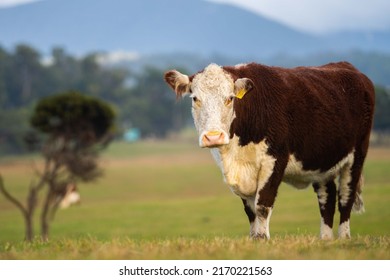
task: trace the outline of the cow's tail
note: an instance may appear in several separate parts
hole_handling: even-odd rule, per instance
[[[352,210],[357,213],[364,213],[365,211],[364,204],[362,196],[362,189],[364,184],[364,180],[363,175],[361,175],[358,183],[356,193],[354,202]]]

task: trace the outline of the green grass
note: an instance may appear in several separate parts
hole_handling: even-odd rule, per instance
[[[131,144],[115,142],[101,158],[105,173],[104,177],[93,183],[79,186],[83,203],[65,210],[59,210],[51,228],[49,243],[42,243],[38,240],[32,244],[22,242],[24,229],[22,217],[16,208],[0,195],[0,259],[197,259],[239,259],[243,258],[292,259],[390,259],[390,171],[390,150],[373,150],[368,158],[365,170],[365,187],[363,193],[366,211],[363,215],[353,215],[351,221],[352,239],[325,242],[318,239],[320,219],[316,197],[312,189],[298,191],[286,185],[280,187],[270,225],[271,241],[254,242],[247,238],[249,227],[240,199],[231,193],[207,150],[197,148],[195,143],[146,142]],[[0,162],[0,171],[9,190],[24,201],[27,187],[33,175],[30,166],[32,158],[9,158]]]
[[[354,260],[369,259],[389,259],[390,239],[385,237],[357,236],[350,240],[321,241],[315,236],[308,235],[302,236],[291,235],[281,236],[276,235],[269,241],[260,240],[256,242],[243,237],[238,238],[224,237],[206,237],[190,238],[186,237],[152,240],[148,240],[124,238],[118,238],[107,240],[100,240],[93,237],[73,238],[66,238],[44,243],[37,241],[32,244],[20,243],[15,244],[7,243],[1,245],[1,258],[6,259],[116,259],[135,259],[139,260],[148,259],[181,259],[185,260],[210,259],[315,259],[323,260],[330,259],[350,259]]]

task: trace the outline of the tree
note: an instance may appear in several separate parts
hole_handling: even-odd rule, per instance
[[[68,92],[41,99],[36,106],[30,120],[32,127],[44,135],[41,147],[44,163],[42,168],[35,170],[39,181],[30,185],[26,207],[5,189],[3,181],[0,179],[0,189],[7,199],[20,209],[25,219],[26,231],[26,240],[30,242],[33,238],[33,215],[37,206],[38,194],[41,190],[46,189],[41,215],[41,236],[44,241],[48,240],[49,234],[50,218],[54,216],[61,198],[65,193],[68,185],[79,181],[90,182],[101,176],[102,172],[98,165],[98,153],[107,146],[113,136],[115,114],[109,105],[99,99],[88,97],[76,92]],[[33,133],[29,139],[30,144],[37,141],[37,135]]]
[[[390,130],[390,114],[389,110],[390,106],[390,90],[377,86],[376,89],[376,101],[374,119],[374,130],[380,132],[387,132],[387,134]]]
[[[10,107],[15,108],[26,105],[36,96],[37,90],[40,86],[41,80],[40,78],[43,74],[44,70],[40,62],[40,54],[32,48],[26,45],[17,45],[15,52],[11,57],[11,63],[9,71],[6,76],[6,77],[9,82],[8,90],[14,94],[8,96],[9,98]]]
[[[9,66],[10,58],[8,53],[0,46],[0,108],[3,109],[6,107],[8,97],[7,94],[7,83],[6,74],[9,70]]]
[[[135,77],[135,85],[131,88],[126,101],[122,106],[122,116],[123,122],[130,122],[132,126],[139,128],[143,136],[149,137],[151,136],[161,138],[165,137],[170,130],[178,130],[184,127],[186,123],[186,119],[190,119],[190,100],[185,99],[175,104],[175,96],[170,90],[162,78],[164,71],[153,67],[146,67],[142,73]]]

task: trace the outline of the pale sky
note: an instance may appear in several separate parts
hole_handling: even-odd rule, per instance
[[[276,20],[300,30],[312,32],[324,32],[344,30],[390,30],[390,0],[208,0],[210,1],[228,3],[236,5]],[[22,3],[31,2],[37,0],[0,0],[0,7],[9,6]]]
[[[36,0],[0,0],[0,7],[14,6],[14,5],[26,3],[30,2],[34,2]]]
[[[269,18],[274,19],[301,30],[313,32],[324,32],[344,30],[368,30],[372,29],[377,30],[390,30],[390,0],[210,0],[216,2],[230,3],[261,14]]]

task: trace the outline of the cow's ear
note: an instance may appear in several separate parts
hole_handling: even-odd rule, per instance
[[[190,90],[190,80],[188,76],[179,72],[176,70],[170,70],[165,73],[164,78],[167,83],[175,92],[177,96],[177,97],[181,97],[184,94],[189,92]]]
[[[254,86],[253,81],[247,78],[239,78],[241,79],[237,79],[234,84],[234,92],[236,97],[240,99],[242,99],[246,93],[247,93],[253,89]]]

